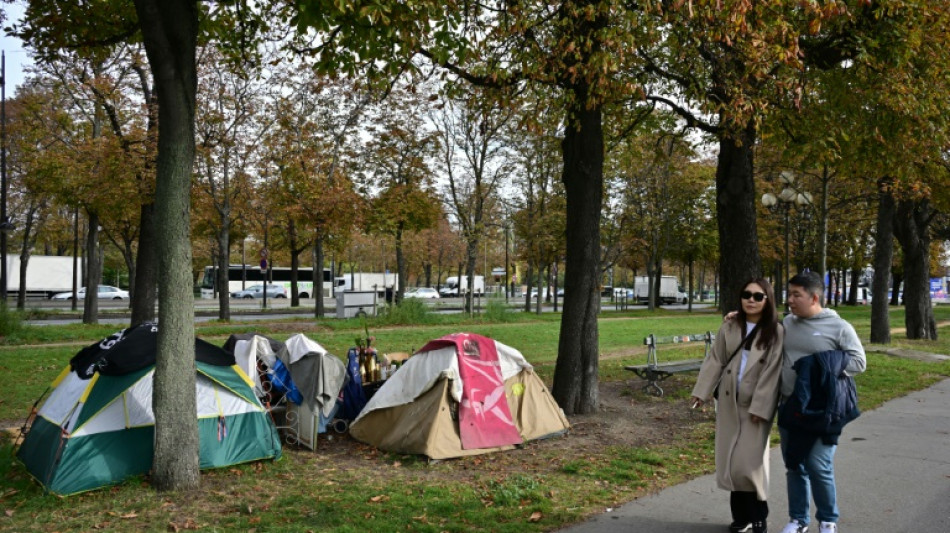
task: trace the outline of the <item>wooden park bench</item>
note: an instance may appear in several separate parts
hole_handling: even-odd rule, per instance
[[[651,334],[644,339],[644,344],[648,346],[647,363],[642,365],[625,366],[624,368],[633,372],[648,382],[643,388],[647,392],[659,397],[665,393],[658,383],[678,373],[694,371],[698,371],[703,361],[709,354],[712,342],[715,338],[714,334],[708,331],[702,334],[681,335],[666,337],[657,337]],[[663,344],[674,344],[704,341],[704,358],[664,362],[658,362],[657,346]]]

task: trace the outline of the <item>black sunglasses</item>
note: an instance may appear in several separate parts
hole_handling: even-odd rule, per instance
[[[766,294],[761,292],[741,291],[741,298],[747,300],[753,300],[757,302],[762,302],[766,298]]]

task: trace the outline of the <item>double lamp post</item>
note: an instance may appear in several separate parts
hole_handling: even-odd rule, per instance
[[[794,186],[795,177],[791,172],[785,171],[780,174],[779,181],[784,187],[777,196],[769,192],[762,195],[761,201],[764,206],[770,209],[780,205],[784,213],[785,234],[784,251],[784,280],[780,274],[776,291],[781,304],[784,299],[781,295],[785,283],[790,275],[789,227],[789,218],[791,207],[795,205],[803,207],[812,203],[812,197],[810,193],[801,191]]]

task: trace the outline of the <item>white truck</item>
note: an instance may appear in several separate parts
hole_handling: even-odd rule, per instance
[[[659,295],[660,303],[665,304],[676,304],[687,303],[688,299],[687,295],[680,289],[677,278],[673,276],[661,276]],[[632,290],[633,298],[640,302],[646,302],[649,300],[650,278],[646,276],[635,276]]]
[[[353,272],[335,278],[335,292],[366,291],[371,291],[375,290],[380,298],[385,298],[387,288],[395,292],[398,288],[398,277],[396,273],[377,273]]]
[[[451,276],[446,279],[445,286],[440,290],[440,294],[444,296],[457,296],[468,292],[468,276],[462,276],[460,281],[458,276]],[[474,278],[474,293],[479,296],[484,295],[485,287],[484,276],[476,275]]]
[[[39,296],[47,298],[57,293],[72,291],[73,283],[73,258],[69,256],[55,256],[33,255],[28,260],[25,283],[27,296]],[[18,293],[20,289],[20,256],[7,254],[7,292],[11,295]],[[82,260],[76,262],[78,271],[77,276],[78,283],[82,284]]]

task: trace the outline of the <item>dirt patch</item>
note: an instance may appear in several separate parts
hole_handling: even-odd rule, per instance
[[[601,381],[600,386],[600,409],[596,414],[570,416],[571,430],[564,437],[532,442],[521,448],[508,452],[469,457],[444,462],[452,467],[453,477],[460,478],[486,474],[506,476],[528,472],[545,473],[571,461],[601,454],[608,447],[650,447],[671,444],[685,435],[700,422],[714,420],[713,413],[689,410],[686,398],[695,378],[687,377],[675,377],[662,384],[666,394],[662,399],[649,395],[641,390],[643,382],[638,379],[618,381]],[[338,468],[349,470],[366,469],[367,460],[382,462],[426,460],[384,453],[353,439],[347,434],[330,432],[319,436],[317,453],[323,458],[330,458]],[[315,452],[289,447],[285,448],[285,457],[295,461],[308,462]],[[434,471],[426,475],[439,476],[439,471]]]

